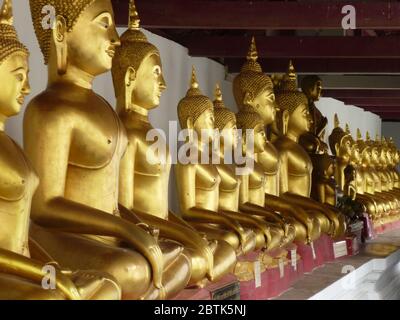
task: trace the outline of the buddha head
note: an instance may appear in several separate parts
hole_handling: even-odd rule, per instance
[[[251,143],[249,140],[248,142],[249,136],[246,131],[251,130],[253,138],[253,150],[254,154],[262,153],[266,148],[267,140],[264,128],[264,123],[261,117],[258,113],[254,112],[253,108],[249,107],[243,107],[236,115],[238,129],[242,130],[243,149],[243,153],[246,154],[246,150],[250,150],[249,143]]]
[[[240,73],[235,78],[233,82],[233,91],[235,100],[239,110],[246,106],[251,107],[259,114],[264,122],[264,125],[269,125],[275,121],[276,113],[276,106],[272,80],[262,70],[261,66],[258,62],[258,54],[254,37],[253,37],[247,57],[247,61],[243,66]]]
[[[319,101],[321,97],[322,93],[322,81],[318,76],[314,75],[310,75],[305,77],[304,77],[301,82],[301,86],[302,92],[306,95],[309,100],[309,102],[312,102]]]
[[[333,177],[335,172],[335,158],[327,154],[319,154],[315,157],[316,161],[314,163],[313,161],[314,169],[318,177],[329,179]]]
[[[334,123],[335,127],[329,137],[329,143],[332,154],[336,156],[339,159],[346,162],[350,161],[350,158],[353,152],[353,145],[355,145],[354,141],[351,135],[345,131],[340,127],[339,120],[337,114],[335,114]]]
[[[280,109],[280,117],[282,132],[285,135],[295,137],[296,139],[305,133],[309,132],[312,122],[309,111],[307,98],[304,93],[300,92],[297,87],[297,76],[292,63],[290,60],[288,71],[284,79],[279,90],[276,94],[276,99],[278,106]]]
[[[212,101],[206,96],[202,94],[197,81],[195,69],[193,67],[189,90],[188,90],[186,95],[178,104],[178,116],[181,128],[189,130],[189,134],[193,130],[200,138],[203,131],[211,141],[214,135],[215,122],[214,115],[214,109]]]
[[[365,167],[369,166],[371,162],[371,156],[370,147],[362,138],[361,132],[360,129],[357,129],[357,139],[356,143],[358,147],[360,155],[360,164],[364,166]]]
[[[147,110],[152,109],[159,105],[162,92],[166,89],[166,84],[163,76],[161,59],[159,51],[154,45],[148,42],[147,38],[140,29],[140,22],[134,1],[130,0],[129,11],[129,26],[127,31],[122,34],[121,39],[121,46],[117,48],[113,61],[112,72],[114,87],[117,99],[123,101],[124,111],[129,111],[131,106],[139,106]]]
[[[395,166],[399,163],[400,159],[400,155],[396,145],[392,137],[390,137],[388,141],[388,146],[392,155],[393,162],[393,166]]]
[[[369,132],[367,132],[366,137],[366,142],[370,147],[370,157],[371,161],[370,166],[374,168],[378,166],[380,161],[379,159],[380,157],[378,146],[375,141],[371,140],[371,138]]]
[[[217,83],[215,90],[214,110],[215,124],[215,129],[218,129],[221,135],[221,142],[220,147],[228,148],[231,150],[237,146],[237,128],[236,117],[234,113],[228,109],[226,107],[223,100],[222,92],[219,85]]]
[[[6,118],[18,114],[20,111],[26,95],[30,93],[30,88],[28,78],[28,50],[18,39],[16,31],[13,25],[12,0],[4,0],[0,13],[0,78],[2,83],[0,93],[0,118]]]
[[[113,59],[116,47],[120,44],[115,25],[112,5],[110,0],[29,0],[34,28],[42,52],[44,57],[45,64],[49,66],[51,71],[56,67],[58,75],[62,75],[68,72],[76,74],[88,75],[93,77],[103,73],[111,69]],[[51,6],[55,9],[56,15],[55,20],[52,26],[44,27],[43,22],[44,16],[42,11],[45,6]]]

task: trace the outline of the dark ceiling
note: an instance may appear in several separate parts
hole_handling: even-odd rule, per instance
[[[285,72],[288,64],[288,60],[293,59],[298,74],[315,74],[338,77],[359,76],[368,77],[371,81],[363,81],[363,85],[350,88],[334,88],[326,90],[324,95],[340,99],[348,104],[355,105],[378,114],[385,120],[400,120],[400,1],[317,1],[217,0],[136,0],[136,4],[141,20],[141,27],[186,46],[191,56],[209,57],[225,65],[229,73],[237,73],[243,64],[252,35],[256,38],[260,62],[267,73]],[[129,0],[112,0],[118,26],[127,26]],[[343,17],[342,8],[346,5],[353,5],[356,10],[356,30],[343,30],[341,26]]]

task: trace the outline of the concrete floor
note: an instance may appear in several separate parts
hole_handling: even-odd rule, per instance
[[[328,263],[309,274],[307,274],[290,289],[275,299],[276,300],[306,300],[310,298],[346,275],[344,269],[349,266],[353,267],[356,269],[374,259],[387,257],[396,251],[400,249],[400,230],[395,230],[378,236],[378,238],[370,241],[362,247],[358,255],[350,257],[346,257],[339,259],[334,262]]]

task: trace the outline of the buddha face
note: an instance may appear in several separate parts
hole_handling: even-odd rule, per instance
[[[15,115],[19,113],[26,97],[30,92],[30,87],[28,79],[28,61],[26,56],[19,54],[13,54],[0,64],[0,77],[2,84],[0,92],[0,113],[7,117]]]
[[[223,139],[224,148],[231,149],[232,149],[236,148],[238,143],[237,126],[235,121],[229,121],[222,130],[221,139]]]
[[[314,101],[319,101],[321,97],[322,93],[322,82],[323,81],[319,80],[309,89],[309,91],[306,95]]]
[[[251,102],[250,103],[263,120],[265,125],[268,125],[274,122],[276,117],[276,112],[277,106],[275,100],[275,95],[272,89],[265,89]]]
[[[93,76],[101,74],[111,69],[116,46],[120,45],[119,38],[116,30],[111,2],[110,0],[96,0],[82,13],[71,32],[67,34],[68,64]]]
[[[306,104],[302,104],[297,107],[289,117],[288,124],[288,132],[290,131],[296,135],[299,136],[309,131],[311,126],[312,122],[310,115],[308,106]]]
[[[265,132],[264,127],[263,125],[259,124],[254,128],[254,153],[262,153],[266,148],[267,141]]]
[[[213,109],[207,109],[200,115],[193,125],[193,128],[196,133],[197,134],[199,139],[205,135],[206,135],[210,143],[213,139],[214,135],[215,121]],[[190,130],[190,123],[188,127]],[[202,141],[205,142],[207,141]]]
[[[355,143],[351,146],[350,161],[350,163],[354,166],[360,165],[362,161],[362,159],[359,146]]]
[[[342,140],[340,145],[339,148],[338,156],[342,157],[343,156],[351,156],[352,152],[352,148],[353,142],[352,138],[349,136],[345,136]]]
[[[377,148],[375,147],[373,147],[371,153],[371,158],[372,164],[377,165],[378,165],[380,160],[379,159],[379,152]]]
[[[163,76],[162,69],[161,58],[157,55],[152,55],[145,58],[138,69],[136,74],[135,81],[132,91],[132,104],[140,106],[146,109],[151,109],[159,105],[162,92],[166,89],[166,84]]]

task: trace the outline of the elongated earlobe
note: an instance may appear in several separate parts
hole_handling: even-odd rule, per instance
[[[57,66],[58,74],[61,75],[65,74],[67,70],[68,60],[68,51],[66,37],[67,32],[66,27],[66,23],[65,18],[61,16],[57,16],[55,23],[55,26],[53,30],[53,37],[56,49],[57,61]]]

